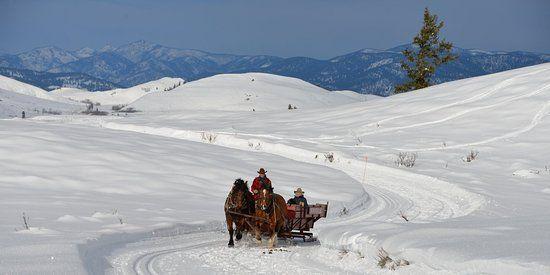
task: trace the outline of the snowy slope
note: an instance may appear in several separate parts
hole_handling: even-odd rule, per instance
[[[362,193],[362,189],[343,173],[329,168],[321,169],[315,165],[298,162],[260,152],[246,152],[198,143],[91,127],[34,121],[18,121],[0,120],[0,161],[3,165],[0,177],[0,190],[2,194],[2,204],[8,206],[0,208],[0,216],[5,222],[0,223],[0,258],[2,262],[0,273],[61,273],[82,274],[86,265],[93,265],[94,241],[88,246],[77,247],[76,243],[85,243],[85,239],[125,232],[137,235],[114,236],[118,241],[99,242],[110,250],[115,249],[121,240],[149,234],[135,232],[146,232],[154,229],[175,227],[184,232],[209,222],[222,220],[223,215],[220,206],[235,178],[242,177],[250,181],[260,164],[269,164],[271,179],[277,183],[277,190],[287,196],[292,192],[297,180],[305,187],[321,186],[328,190],[333,182],[341,182],[347,190],[333,197],[333,203],[353,200]],[[21,215],[24,211],[30,218],[31,230],[21,230]],[[220,221],[207,233],[219,239],[226,239],[219,231],[222,227]],[[79,253],[90,253],[90,258],[79,259]],[[325,199],[322,194],[316,195],[312,195],[311,200]],[[94,122],[95,117],[78,117],[89,122]],[[316,174],[312,177],[300,176],[300,173]],[[118,217],[123,218],[123,224],[119,223]],[[100,264],[95,270],[103,268]]]
[[[427,273],[434,266],[454,273],[469,270],[475,273],[550,273],[548,258],[550,215],[548,208],[550,169],[548,157],[550,126],[550,63],[486,76],[452,82],[393,97],[323,109],[292,113],[269,112],[258,114],[248,112],[228,113],[205,111],[179,111],[157,116],[138,116],[124,121],[104,123],[103,127],[198,141],[202,131],[217,135],[218,145],[247,149],[247,144],[261,144],[259,150],[303,161],[312,161],[327,152],[334,152],[339,163],[330,166],[346,172],[358,181],[366,180],[365,189],[370,199],[366,209],[357,208],[349,218],[329,222],[318,231],[321,242],[328,247],[353,251],[374,257],[378,248],[383,247],[389,252],[416,262],[415,273]],[[418,157],[416,166],[400,174],[395,172],[395,159],[399,152],[417,153]],[[478,159],[470,163],[463,161],[470,151],[479,152]],[[365,154],[370,158],[366,174],[361,163]],[[407,223],[400,217],[401,212],[412,222]]]
[[[5,76],[0,75],[0,89],[26,95],[35,97],[43,99],[54,100],[58,99],[56,97],[51,95],[46,91],[40,88],[16,80]]]
[[[382,97],[376,95],[370,94],[362,94],[354,91],[348,90],[343,90],[341,91],[334,91],[332,92],[347,96],[356,100],[360,101],[364,101],[378,99]]]
[[[69,114],[77,111],[83,109],[81,106],[54,101],[41,98],[29,95],[8,91],[0,88],[0,118],[21,117],[21,113],[25,111],[27,117],[31,117],[43,114],[45,112],[57,112],[65,114]]]
[[[109,90],[105,91],[91,92],[79,89],[69,88],[63,88],[52,91],[52,94],[78,102],[88,99],[94,102],[99,102],[103,105],[107,105],[128,104],[149,93],[165,91],[173,89],[183,84],[185,81],[180,78],[172,78],[166,77],[160,79],[141,84],[130,88]]]
[[[192,97],[185,97],[184,86],[170,92],[152,93],[135,102],[136,109],[154,103],[146,112],[120,117],[61,116],[36,118],[31,120],[0,120],[0,163],[4,164],[0,179],[0,191],[5,207],[0,208],[0,261],[0,273],[100,273],[107,269],[109,274],[178,273],[308,273],[324,274],[345,273],[394,274],[377,266],[376,251],[382,247],[393,257],[409,260],[411,265],[397,269],[397,274],[550,274],[550,158],[550,63],[496,74],[452,82],[401,95],[340,105],[314,99],[316,109],[298,106],[298,112],[281,112],[279,107],[270,111],[252,112],[238,99],[231,99],[231,91],[221,93],[221,101],[212,100],[212,90],[197,88]],[[233,249],[227,248],[223,225],[223,202],[233,179],[239,176],[251,180],[258,166],[266,167],[277,191],[287,199],[295,187],[303,187],[310,203],[329,201],[329,217],[315,224],[320,243],[289,245],[281,242],[282,249],[271,254],[263,247],[243,240]],[[399,152],[415,153],[419,155],[413,168],[397,167],[394,160]],[[261,94],[284,108],[291,102],[277,101],[276,94],[289,88],[279,83]],[[21,212],[31,216],[31,230],[21,230]],[[199,109],[186,109],[175,99],[199,104]],[[308,91],[300,91],[296,100],[306,102],[312,94]],[[480,152],[474,161],[466,163],[465,158],[471,150]],[[248,81],[224,79],[223,84],[240,83],[249,87]],[[171,107],[162,113],[153,112],[162,104]]]
[[[298,79],[268,74],[256,73],[248,73],[244,74],[224,74],[202,79],[188,83],[168,93],[149,94],[133,103],[129,106],[141,111],[163,111],[196,110],[261,111],[280,110],[286,110],[289,104],[300,109],[307,109],[339,105],[358,101],[356,99],[328,91]]]

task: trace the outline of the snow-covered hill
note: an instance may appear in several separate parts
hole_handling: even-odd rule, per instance
[[[23,82],[18,81],[14,79],[4,76],[0,75],[0,89],[35,97],[45,99],[51,100],[52,98],[48,93],[48,92],[42,89]]]
[[[188,83],[167,93],[160,93],[148,94],[128,106],[141,111],[169,111],[192,110],[218,110],[241,111],[268,111],[277,110],[284,111],[290,105],[299,109],[308,109],[333,106],[359,101],[358,99],[345,95],[328,91],[299,79],[260,73],[248,73],[244,74],[222,74]]]
[[[31,117],[40,115],[59,114],[70,114],[83,109],[83,106],[79,106],[74,104],[70,104],[44,99],[29,95],[8,91],[0,88],[0,118],[21,117],[23,110],[27,117]]]
[[[364,101],[312,93],[319,89],[284,77],[255,74],[221,76],[187,84],[169,92],[150,93],[134,103],[146,111],[124,117],[52,116],[28,120],[0,120],[0,273],[101,273],[107,269],[110,274],[159,273],[388,273],[379,269],[376,252],[383,247],[393,259],[407,259],[411,265],[397,268],[396,274],[550,274],[550,63],[452,82],[400,95]],[[271,251],[246,239],[227,249],[222,207],[234,178],[242,177],[250,182],[261,165],[267,169],[276,191],[288,199],[295,187],[304,187],[309,203],[329,201],[329,217],[314,224],[320,243],[280,243],[282,249]],[[257,85],[259,107],[282,106],[252,113],[241,93]],[[412,167],[396,166],[399,153],[418,156]],[[23,230],[22,213],[30,217],[30,230]],[[168,105],[170,112],[149,112]],[[289,103],[298,107],[297,111],[284,111]],[[287,102],[291,92],[297,102]],[[300,106],[298,102],[313,102],[316,104]]]
[[[86,100],[90,100],[93,102],[98,102],[104,105],[118,105],[120,104],[125,105],[130,103],[147,94],[151,93],[167,91],[174,89],[184,84],[185,80],[178,78],[172,78],[167,77],[141,84],[130,88],[109,90],[105,91],[91,92],[79,89],[69,88],[63,88],[55,90],[51,92],[54,95],[79,102]]]
[[[71,101],[53,94],[51,94],[46,91],[42,89],[26,83],[7,77],[0,75],[0,89],[7,91],[24,95],[37,98],[51,101],[55,101],[63,103],[71,103]]]
[[[50,94],[46,91],[37,87],[0,75],[0,118],[21,117],[21,113],[25,111],[27,117],[29,117],[51,113],[61,113],[65,114],[70,113],[83,108],[80,104],[76,104],[66,99]]]

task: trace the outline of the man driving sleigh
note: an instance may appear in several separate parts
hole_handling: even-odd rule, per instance
[[[252,190],[254,200],[257,200],[260,196],[260,192],[264,189],[268,190],[269,192],[273,192],[273,190],[271,182],[269,178],[267,178],[266,173],[267,172],[264,168],[260,168],[257,172],[259,175],[255,178],[251,187],[251,192]]]

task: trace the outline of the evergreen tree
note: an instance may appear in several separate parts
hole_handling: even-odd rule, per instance
[[[438,22],[437,14],[432,15],[426,7],[425,9],[423,26],[419,33],[414,37],[412,48],[403,51],[405,59],[401,64],[401,68],[405,70],[409,81],[395,87],[395,93],[401,93],[410,91],[427,87],[431,85],[430,80],[439,66],[443,64],[451,61],[459,57],[451,54],[452,43],[439,39],[439,32],[444,25],[444,21]]]

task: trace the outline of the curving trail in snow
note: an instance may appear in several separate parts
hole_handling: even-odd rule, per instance
[[[230,135],[212,132],[201,132],[176,129],[165,127],[160,128],[122,123],[115,121],[96,120],[92,124],[88,121],[75,121],[71,123],[82,123],[112,129],[207,143],[214,145],[249,151],[259,151],[281,156],[294,160],[325,166],[342,171],[364,185],[364,197],[348,205],[353,211],[352,215],[339,219],[329,219],[323,222],[325,226],[318,228],[321,237],[326,226],[328,237],[337,234],[339,225],[356,224],[367,221],[401,222],[398,212],[405,212],[413,223],[435,222],[467,215],[480,208],[486,202],[482,196],[465,190],[447,182],[431,177],[371,163],[367,164],[367,175],[364,179],[365,162],[335,154],[335,162],[328,162],[314,156],[323,154],[283,144],[269,142],[255,137],[253,143],[261,142],[261,148],[251,148],[249,144],[251,140],[234,133]],[[161,274],[170,273],[170,270],[164,270],[163,266],[177,269],[177,263],[188,260],[190,251],[210,248],[214,250],[225,249],[225,242],[223,238],[216,241],[211,237],[195,242],[185,239],[190,236],[185,236],[180,240],[170,241],[160,238],[160,243],[168,241],[172,245],[161,245],[145,241],[142,251],[133,246],[127,248],[111,262],[118,274]],[[303,259],[296,260],[294,256],[294,265],[284,261],[291,270],[301,270],[308,273],[320,273],[334,267],[325,267],[316,270],[317,263],[306,269]],[[325,247],[310,248],[309,254],[318,254],[320,249],[337,248],[339,246],[324,240]],[[266,271],[274,269],[271,262],[260,261],[257,266],[264,266]],[[247,252],[240,250],[237,254],[233,251],[227,252],[232,256],[240,253],[249,253],[250,248],[244,248]],[[205,270],[196,270],[198,274],[211,272],[211,266],[207,266]],[[215,142],[211,143],[204,135],[216,135]],[[217,256],[218,264],[225,263],[229,260]],[[129,264],[133,270],[120,269]],[[200,258],[196,260],[202,263],[210,259]],[[343,242],[357,242],[354,238]],[[247,270],[240,266],[238,270]],[[375,238],[370,242],[376,242]]]
[[[357,224],[367,221],[402,223],[399,212],[405,212],[412,223],[427,223],[465,216],[480,208],[486,202],[483,197],[436,178],[371,163],[366,164],[367,173],[364,179],[365,162],[336,153],[333,163],[314,156],[323,154],[322,153],[278,143],[272,143],[264,139],[244,137],[239,134],[226,134],[185,130],[164,127],[160,128],[123,123],[119,120],[73,117],[65,117],[63,122],[79,124],[117,130],[172,138],[204,143],[246,151],[263,152],[302,162],[325,166],[329,169],[336,169],[344,172],[359,183],[364,183],[364,196],[347,206],[352,210],[352,214],[344,218],[324,220],[318,230],[321,238],[326,227],[327,236],[338,234],[340,225]],[[225,247],[225,235],[221,234],[217,241],[211,243],[212,237],[194,240],[189,236],[181,236],[144,241],[130,244],[120,251],[114,253],[115,257],[111,262],[117,274],[157,274],[171,273],[163,267],[178,265],[178,261],[189,260],[186,251],[192,251]],[[322,239],[325,246],[312,248],[308,253],[318,253],[323,249],[337,249],[338,245]],[[262,147],[249,147],[250,142],[255,143],[260,142]],[[209,142],[208,135],[216,135],[215,142]],[[309,273],[323,273],[314,269],[303,270]],[[203,264],[207,259],[203,258],[193,259]],[[304,265],[302,258],[295,265]],[[354,242],[357,240],[352,238],[343,242]],[[183,238],[174,241],[169,238]],[[267,271],[274,266],[266,266]],[[229,251],[230,255],[234,255],[234,251]],[[328,254],[336,254],[334,250]],[[376,243],[376,238],[371,240]]]
[[[369,203],[369,207],[361,212],[362,219],[377,217],[386,220],[391,217],[397,217],[397,212],[404,211],[411,217],[413,222],[430,222],[465,216],[480,208],[485,202],[483,196],[465,190],[451,183],[432,177],[372,163],[348,157],[335,151],[335,162],[329,162],[322,159],[323,152],[316,152],[279,143],[272,143],[259,138],[250,139],[241,137],[239,133],[225,134],[214,132],[208,132],[176,129],[168,127],[156,127],[137,125],[102,119],[93,120],[74,118],[64,122],[90,125],[110,129],[167,137],[203,143],[246,151],[263,152],[284,157],[297,161],[325,166],[342,171],[360,183],[364,183],[365,197],[362,202],[355,202],[355,204]],[[215,142],[209,142],[205,135],[215,136]],[[261,147],[251,147],[250,144],[256,144],[261,143]],[[365,164],[367,169],[367,175],[364,179]]]
[[[397,211],[406,211],[410,217],[414,217],[413,221],[418,222],[436,221],[464,216],[480,208],[486,202],[481,195],[470,192],[442,180],[432,177],[372,163],[367,164],[368,177],[364,179],[365,162],[360,160],[348,158],[336,153],[334,162],[328,162],[314,156],[322,156],[323,152],[315,152],[282,144],[270,143],[260,139],[254,139],[255,142],[260,141],[261,149],[254,149],[249,146],[249,140],[240,138],[236,134],[230,135],[212,132],[206,134],[216,136],[216,142],[211,144],[235,149],[260,151],[303,162],[327,166],[344,172],[359,182],[365,182],[364,190],[377,202],[372,204],[375,208],[369,208],[362,213],[362,218],[377,216],[384,217],[396,216]],[[100,127],[111,129],[129,131],[175,138],[193,141],[209,143],[203,136],[205,132],[175,129],[166,127],[159,128],[106,121],[98,121]]]
[[[219,231],[207,231],[160,238],[153,238],[134,243],[119,251],[109,260],[113,268],[108,274],[177,274],[184,270],[189,274],[211,274],[239,272],[244,273],[263,273],[275,270],[282,273],[298,272],[302,274],[323,274],[330,270],[334,272],[353,274],[357,273],[357,266],[340,266],[324,262],[322,258],[318,256],[324,251],[315,243],[279,243],[279,248],[271,250],[261,246],[253,245],[251,241],[244,240],[237,242],[234,248],[226,247],[226,233]]]

